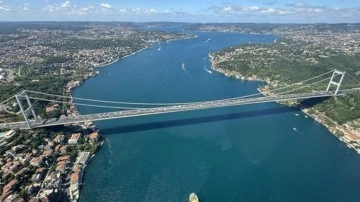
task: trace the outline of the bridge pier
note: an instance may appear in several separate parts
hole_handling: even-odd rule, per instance
[[[342,82],[345,75],[345,71],[343,72],[336,70],[335,69],[332,75],[331,79],[327,87],[326,91],[328,92],[330,89],[331,85],[333,85],[337,86],[335,92],[335,94],[336,96],[340,88]],[[339,82],[334,81],[334,78],[339,75],[340,75],[341,75],[341,77],[339,81]]]
[[[27,92],[25,90],[20,93],[16,95],[15,96],[15,97],[20,108],[22,114],[26,122],[29,129],[32,129],[31,124],[29,120],[29,116],[32,115],[34,116],[35,121],[37,120],[37,116],[35,111],[29,98],[28,97]],[[24,97],[28,106],[29,107],[25,109],[22,100]]]

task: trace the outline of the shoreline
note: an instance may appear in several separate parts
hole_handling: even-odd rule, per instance
[[[255,75],[254,75],[250,77],[243,76],[240,72],[225,70],[221,68],[217,68],[216,61],[215,63],[214,58],[212,54],[210,53],[209,52],[208,56],[211,63],[211,69],[220,73],[224,74],[226,77],[233,78],[241,80],[252,81],[259,81],[269,83],[271,82],[264,80],[260,78]]]
[[[89,75],[87,75],[75,86],[68,89],[65,86],[65,90],[69,96],[73,97],[72,96],[74,90],[79,87],[88,79],[92,76],[99,74],[99,71],[95,71],[95,69],[100,68],[106,67],[119,61],[120,60],[136,54],[152,46],[148,46],[139,50],[124,56],[118,58],[113,61],[109,62],[105,64],[95,66],[93,74]],[[95,153],[93,153],[87,164],[82,167],[81,172],[81,180],[82,178],[81,184],[83,184],[85,180],[84,174],[86,168],[90,162],[90,161],[95,155],[97,151],[101,148],[103,143],[104,143],[105,138],[106,137],[102,136],[102,140],[99,144],[99,147]],[[71,100],[70,107],[70,109],[72,105],[74,107],[70,114],[67,115],[69,116],[79,114],[79,110],[73,102],[73,100]],[[92,130],[92,128],[96,128],[96,131],[100,134],[101,132],[92,121],[91,123],[92,127],[88,127],[86,123],[82,123],[78,124],[82,127],[83,126],[87,129],[88,129]],[[71,201],[77,201],[80,199],[81,191],[81,186],[80,186],[77,192],[77,198],[75,199],[71,199]],[[79,151],[78,154],[82,152],[84,151]]]
[[[343,142],[351,149],[351,148],[355,150],[358,154],[360,154],[360,150],[359,145],[355,142],[357,141],[343,136],[348,136],[349,134],[348,133],[343,126],[335,122],[328,117],[324,114],[310,114],[309,112],[309,108],[303,108],[299,107],[300,110],[309,117],[310,117],[315,121],[323,126],[327,128],[327,130],[339,140]],[[255,75],[251,77],[247,77],[243,76],[240,72],[230,71],[225,70],[217,67],[217,65],[213,55],[209,52],[209,59],[211,63],[211,69],[218,72],[223,74],[228,77],[242,80],[251,81],[260,81],[264,82],[268,85],[272,83],[272,81],[264,81],[266,80],[260,78]],[[265,96],[268,96],[268,94],[264,92],[259,88],[257,90],[262,94]],[[325,122],[329,121],[335,126],[333,127],[331,126]],[[279,104],[286,105],[285,103],[278,102]]]
[[[79,87],[88,79],[93,75],[95,75],[99,74],[99,71],[96,71],[96,69],[101,68],[103,68],[115,63],[122,59],[132,56],[151,47],[152,47],[157,43],[154,43],[150,45],[140,49],[134,52],[128,54],[124,56],[118,58],[112,61],[105,64],[97,65],[93,67],[94,69],[94,71],[92,75],[86,75],[80,82],[79,80],[79,84],[74,87],[73,87],[70,89],[66,89],[66,87],[65,86],[65,90],[68,90],[68,95],[71,96],[74,90]],[[71,100],[70,106],[74,106],[74,111],[70,114],[79,114],[79,111],[76,106],[73,102],[73,100]],[[99,148],[91,157],[91,159],[95,156],[96,152],[101,148],[105,140],[105,138],[102,134],[102,140],[99,144]],[[85,173],[85,169],[88,165],[91,162],[89,162],[83,167],[82,172]],[[76,201],[78,201],[80,197],[81,193],[81,188],[79,188],[78,191],[79,194],[77,195],[79,196]],[[94,127],[95,129],[96,128],[98,132],[101,133],[101,130],[97,128],[96,127],[96,125],[92,122],[91,122]],[[167,41],[164,43],[168,43],[173,41],[180,40],[178,39],[172,39],[174,40]],[[83,184],[85,180],[85,178],[83,175],[81,184]],[[85,124],[80,124],[85,126],[87,124],[83,123]],[[187,39],[179,39],[181,40],[185,40]]]
[[[128,57],[136,54],[151,47],[152,46],[148,46],[146,47],[145,47],[139,50],[124,56],[122,56],[112,61],[110,61],[104,64],[100,64],[93,66],[95,67],[92,67],[96,69],[105,67],[115,63],[122,59],[124,59]],[[87,79],[86,77],[85,81]]]

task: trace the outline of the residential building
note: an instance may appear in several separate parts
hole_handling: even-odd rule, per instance
[[[81,135],[81,133],[74,133],[68,141],[69,144],[77,144],[79,139]]]

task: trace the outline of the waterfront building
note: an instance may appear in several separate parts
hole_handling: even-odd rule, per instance
[[[90,152],[80,152],[79,155],[78,160],[77,158],[76,164],[85,165],[86,165],[88,161],[90,156]]]
[[[71,137],[68,141],[68,144],[77,144],[79,139],[81,135],[80,133],[74,133],[74,135],[73,133]]]
[[[351,143],[349,142],[355,142],[360,143],[360,137],[355,135],[351,133],[346,134],[348,135],[344,135],[345,142]]]
[[[73,169],[73,173],[71,174],[70,181],[69,194],[70,192],[70,198],[72,201],[76,201],[79,197],[79,191],[81,183],[82,177],[82,167],[78,165],[75,165]]]
[[[98,132],[94,132],[90,134],[89,137],[89,138],[92,143],[95,143],[99,141],[100,137],[100,136]]]

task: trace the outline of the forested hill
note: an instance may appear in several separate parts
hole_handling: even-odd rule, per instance
[[[345,29],[341,32],[329,25],[329,30],[323,27],[315,32],[311,32],[304,28],[302,31],[294,30],[293,34],[290,29],[280,34],[280,38],[272,43],[268,44],[245,44],[216,52],[211,54],[214,67],[224,72],[231,72],[247,78],[254,77],[269,81],[273,84],[280,85],[284,85],[304,80],[329,71],[335,69],[345,71],[350,75],[343,83],[342,88],[360,87],[360,31],[360,26],[356,25],[359,29],[353,29],[347,33]],[[334,98],[318,103],[313,106],[302,106],[311,108],[310,112],[319,114],[324,113],[326,116],[340,124],[348,123],[353,125],[357,125],[360,118],[360,94],[353,94],[342,97]],[[323,86],[317,88],[323,88]]]

